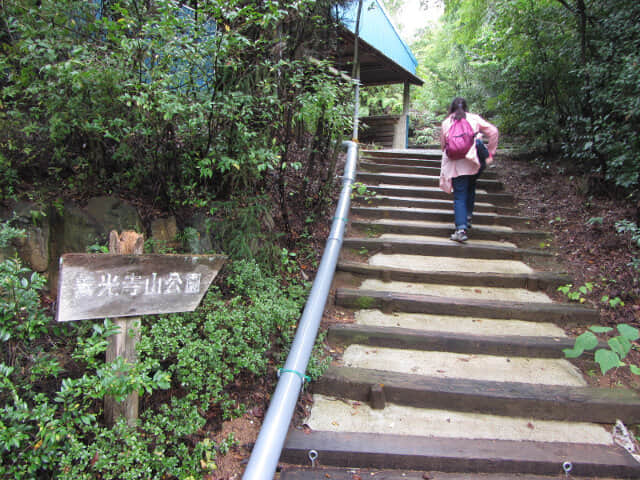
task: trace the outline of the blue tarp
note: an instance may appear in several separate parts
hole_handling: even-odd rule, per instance
[[[363,0],[363,5],[361,13],[359,37],[363,40],[409,72],[415,75],[418,62],[408,46],[402,39],[379,0]],[[343,23],[355,35],[358,0],[354,0],[340,11],[339,16]]]

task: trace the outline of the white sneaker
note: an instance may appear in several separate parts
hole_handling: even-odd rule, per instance
[[[454,233],[450,236],[451,240],[456,241],[462,243],[467,241],[468,237],[465,230],[461,229],[454,231]]]

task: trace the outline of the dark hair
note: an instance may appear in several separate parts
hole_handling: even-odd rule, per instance
[[[453,100],[449,110],[449,114],[454,114],[455,119],[458,120],[466,117],[466,113],[468,110],[467,104],[465,99],[461,97],[457,97]]]

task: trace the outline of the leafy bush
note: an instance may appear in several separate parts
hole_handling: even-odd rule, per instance
[[[0,291],[4,314],[0,319],[0,404],[0,477],[20,479],[41,478],[78,479],[86,478],[123,479],[152,478],[202,478],[216,469],[216,452],[229,449],[229,441],[217,446],[210,439],[206,412],[219,411],[221,420],[239,414],[244,408],[229,388],[239,380],[248,381],[275,369],[288,349],[306,294],[304,287],[295,285],[283,290],[280,280],[266,274],[252,261],[234,262],[222,288],[213,288],[196,312],[144,318],[138,361],[134,366],[121,360],[105,365],[104,352],[116,327],[111,321],[53,324],[40,302],[38,293],[44,279],[21,266],[19,260],[11,259],[1,264]],[[141,393],[143,409],[136,427],[130,427],[122,419],[112,429],[102,424],[101,407],[105,394],[121,399],[136,389]],[[309,369],[318,375],[322,362],[313,361]]]
[[[600,367],[601,371],[603,375],[613,368],[623,367],[627,365],[623,361],[627,356],[633,347],[633,342],[640,338],[640,333],[637,329],[626,324],[618,324],[616,328],[619,334],[615,336],[610,337],[607,342],[609,348],[599,348],[595,351],[594,358]],[[612,332],[613,328],[609,327],[593,326],[576,338],[573,349],[565,349],[564,351],[566,358],[576,358],[582,355],[586,351],[593,350],[597,348],[600,343],[596,334],[603,334]],[[629,364],[630,371],[636,375],[640,375],[640,365]]]

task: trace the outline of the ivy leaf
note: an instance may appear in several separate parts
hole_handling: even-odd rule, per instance
[[[590,330],[595,333],[607,333],[613,330],[611,327],[597,326],[598,325],[589,327],[589,331]]]
[[[640,331],[636,328],[630,326],[626,324],[618,324],[617,328],[621,335],[626,339],[630,341],[634,341],[640,338]]]
[[[626,337],[618,336],[613,338],[609,339],[608,343],[612,351],[616,353],[621,359],[625,358],[631,349],[632,346],[630,341]]]
[[[639,367],[635,365],[630,365],[630,369],[632,373],[636,375],[640,375],[640,367]]]
[[[610,350],[602,349],[598,349],[595,354],[595,361],[600,365],[601,371],[603,375],[613,368],[616,368],[620,366],[624,365],[616,353]]]
[[[592,333],[587,331],[582,334],[576,338],[574,346],[572,349],[564,349],[563,351],[565,354],[566,358],[576,358],[580,356],[585,350],[591,350],[595,348],[598,344],[598,340],[596,336]]]

